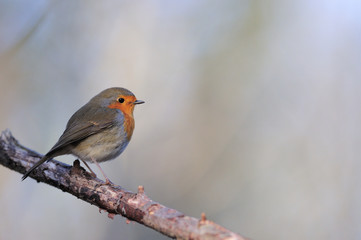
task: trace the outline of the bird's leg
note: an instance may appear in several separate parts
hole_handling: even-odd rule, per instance
[[[95,173],[83,159],[82,161],[89,170],[90,170],[92,177],[96,178],[97,177]]]
[[[106,175],[100,166],[98,162],[92,159],[92,160],[97,166],[100,170],[102,174],[106,180],[105,185],[114,185]]]

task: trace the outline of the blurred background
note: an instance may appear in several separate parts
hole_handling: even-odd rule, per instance
[[[102,164],[103,168],[112,181],[135,192],[138,185],[144,185],[146,193],[154,200],[197,218],[204,211],[208,218],[251,239],[361,239],[361,176],[360,172],[361,114],[361,2],[348,0],[313,1],[309,0],[285,1],[232,0],[166,1],[100,1],[0,0],[0,130],[9,128],[20,143],[45,155],[58,139],[71,115],[91,98],[105,88],[117,86],[128,88],[140,99],[147,102],[135,109],[136,128],[131,142],[126,150],[118,159]],[[92,206],[58,190],[30,179],[20,182],[20,174],[0,166],[0,239],[168,239],[159,233],[135,223],[127,224],[124,218],[118,216],[112,220]],[[71,164],[75,157],[65,156],[56,159]]]

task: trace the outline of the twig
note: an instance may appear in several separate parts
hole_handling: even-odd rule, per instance
[[[112,218],[118,213],[128,219],[144,225],[172,238],[183,239],[234,239],[243,240],[244,238],[207,219],[203,213],[201,219],[186,216],[180,212],[162,205],[154,201],[147,197],[142,186],[139,186],[138,193],[133,193],[126,190],[119,186],[104,185],[104,182],[99,179],[91,177],[81,166],[77,159],[72,167],[56,160],[52,160],[47,163],[42,164],[39,168],[34,171],[30,176],[39,182],[43,182],[60,189],[73,195],[108,212],[108,216]],[[0,140],[0,164],[17,172],[23,173],[42,157],[42,155],[19,144],[8,129],[1,133]]]

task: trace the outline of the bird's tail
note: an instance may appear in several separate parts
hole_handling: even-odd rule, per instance
[[[44,157],[37,162],[23,175],[22,180],[22,181],[26,179],[32,172],[32,171],[38,167],[43,163],[48,160],[50,160],[51,156],[47,155],[44,156]]]

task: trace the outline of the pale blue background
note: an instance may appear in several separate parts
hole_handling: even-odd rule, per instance
[[[153,199],[197,218],[204,211],[210,219],[251,239],[273,240],[324,239],[361,239],[361,176],[360,172],[361,114],[361,2],[348,0],[340,1],[283,0],[265,1],[252,0],[198,1],[50,1],[0,0],[0,129],[10,128],[16,138],[23,144],[41,153],[46,153],[57,140],[70,116],[93,96],[107,87],[116,86],[126,87],[147,103],[135,109],[136,127],[132,141],[124,153],[116,160],[102,164],[103,168],[113,181],[130,190],[136,191],[138,185],[144,185],[147,194]],[[96,208],[56,189],[29,179],[21,183],[19,174],[0,166],[0,239],[167,239],[159,234],[138,224],[126,224],[124,218],[109,219]],[[70,164],[74,158],[68,156],[59,159]]]

